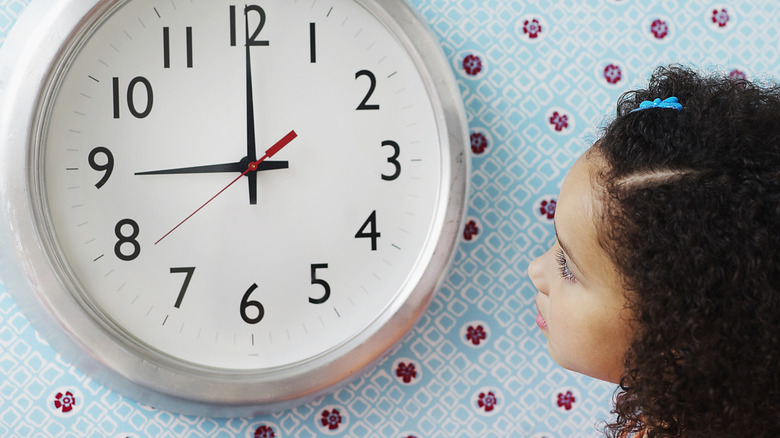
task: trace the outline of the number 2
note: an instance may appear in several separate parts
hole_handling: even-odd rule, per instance
[[[378,104],[368,104],[368,101],[371,97],[375,90],[377,81],[376,82],[376,77],[371,71],[367,70],[359,70],[355,75],[355,80],[362,76],[366,76],[369,78],[370,82],[368,91],[363,99],[356,109],[357,110],[379,110],[380,108]]]

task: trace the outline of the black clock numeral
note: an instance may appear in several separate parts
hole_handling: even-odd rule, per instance
[[[104,173],[100,180],[94,185],[99,189],[107,182],[111,175],[114,167],[114,158],[110,150],[102,146],[98,146],[90,151],[88,157],[88,161],[91,168],[97,171]],[[105,156],[105,164],[101,164],[97,162],[97,155],[101,155]]]
[[[169,27],[163,27],[163,68],[170,68],[171,64],[170,59],[170,31]],[[186,64],[187,68],[193,68],[193,40],[192,27],[187,26],[186,29]]]
[[[322,286],[324,289],[324,294],[319,298],[313,298],[309,297],[308,302],[314,304],[322,304],[326,302],[329,298],[331,293],[330,285],[324,280],[317,278],[317,269],[327,269],[329,265],[325,263],[323,264],[311,264],[311,284],[316,284]]]
[[[380,108],[379,104],[368,104],[368,101],[371,97],[375,90],[376,86],[376,77],[371,71],[367,70],[359,70],[355,75],[356,80],[362,76],[366,76],[369,78],[370,82],[368,91],[365,96],[361,102],[357,107],[356,110],[379,110]]]
[[[312,21],[309,25],[310,49],[310,63],[316,63],[316,24]]]
[[[243,321],[249,324],[257,324],[264,318],[264,308],[260,302],[253,300],[249,300],[249,297],[254,290],[258,288],[258,284],[253,283],[243,296],[240,306],[240,314]],[[256,316],[250,317],[247,313],[247,309],[254,308],[256,309]]]
[[[141,249],[140,243],[136,239],[140,232],[137,222],[131,219],[122,219],[115,225],[115,235],[118,239],[114,247],[115,254],[120,260],[127,261],[131,261],[139,256]],[[127,248],[127,244],[132,247],[132,252],[127,254],[122,250]],[[132,228],[129,234],[125,234],[126,228],[128,227]]]
[[[390,181],[394,180],[398,178],[401,172],[401,166],[398,160],[400,153],[400,146],[394,141],[390,140],[386,140],[381,143],[381,147],[388,146],[392,147],[393,151],[393,155],[387,158],[387,162],[393,164],[395,171],[390,175],[381,174],[381,178],[386,181]]]
[[[185,273],[186,275],[183,283],[174,305],[175,308],[180,308],[183,299],[195,270],[195,267],[170,267],[170,273]]]
[[[150,113],[153,106],[153,91],[149,80],[142,76],[139,76],[132,79],[128,86],[126,94],[128,109],[133,116],[137,118],[146,118]],[[112,85],[113,97],[113,117],[116,119],[120,118],[120,82],[118,77],[113,77]],[[146,100],[145,107],[139,112],[135,99],[135,89],[139,84],[146,90]]]
[[[371,238],[371,250],[376,252],[377,248],[377,241],[381,234],[377,231],[376,214],[376,210],[374,210],[363,224],[354,237],[357,238]],[[365,230],[368,228],[368,231]]]
[[[247,23],[246,36],[245,43],[250,46],[269,46],[270,44],[268,40],[258,40],[259,35],[266,23],[266,14],[263,8],[257,5],[247,5],[244,9],[245,22]],[[236,46],[237,42],[237,23],[236,6],[231,4],[229,8],[230,14],[230,46]],[[250,11],[258,15],[259,20],[256,27],[250,37],[248,24]]]

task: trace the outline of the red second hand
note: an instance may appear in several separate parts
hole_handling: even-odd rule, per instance
[[[271,157],[298,136],[293,129],[291,131],[269,148],[265,152],[264,156],[253,162],[249,163],[247,169],[203,204],[154,243],[156,245],[178,228],[189,219],[237,181],[251,171],[255,171],[258,167],[259,163]]]

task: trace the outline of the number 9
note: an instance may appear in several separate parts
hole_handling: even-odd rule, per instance
[[[95,170],[105,172],[101,179],[94,185],[99,189],[107,182],[113,170],[114,164],[114,159],[112,154],[109,149],[101,146],[98,146],[89,153],[88,160],[90,167]],[[96,156],[99,154],[105,155],[105,164],[100,164],[96,162]]]

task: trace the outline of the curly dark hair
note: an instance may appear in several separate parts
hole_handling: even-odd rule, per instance
[[[625,371],[615,396],[614,421],[606,425],[606,435],[617,437],[646,428],[647,437],[777,437],[780,433],[780,137],[780,87],[700,74],[678,65],[656,69],[646,89],[625,93],[618,101],[617,114],[589,153],[601,156],[606,164],[595,180],[602,192],[598,240],[619,270],[638,329],[627,354]],[[676,96],[684,110],[653,108],[632,112],[643,101]]]

